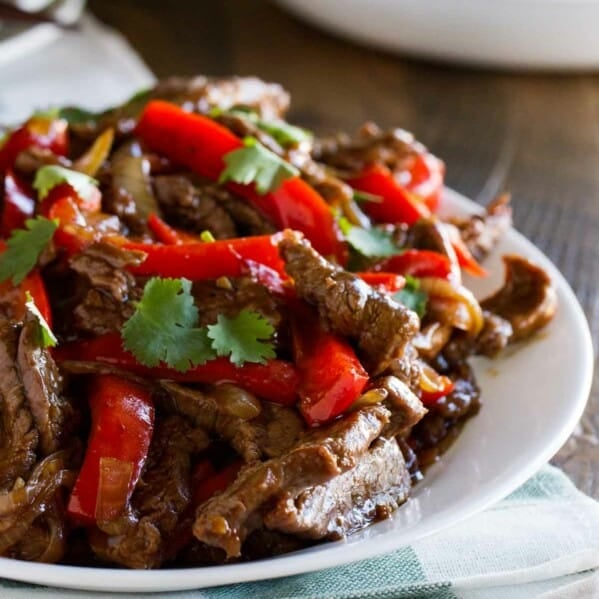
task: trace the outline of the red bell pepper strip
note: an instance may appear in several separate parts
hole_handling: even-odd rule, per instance
[[[217,358],[183,372],[166,366],[148,367],[141,365],[132,354],[123,349],[120,335],[116,333],[109,333],[95,338],[62,344],[53,351],[56,361],[75,360],[104,362],[148,378],[161,378],[190,383],[209,383],[213,384],[226,381],[233,382],[264,399],[284,405],[293,405],[297,398],[298,372],[292,363],[281,360],[269,360],[265,364],[253,363],[246,363],[238,368],[226,358]]]
[[[61,119],[50,119],[43,117],[32,117],[23,125],[11,133],[0,149],[0,174],[13,167],[19,153],[31,147],[37,147],[51,150],[54,154],[63,156],[67,154],[68,148],[68,140],[67,133],[68,125],[66,121]]]
[[[136,129],[137,136],[151,149],[209,179],[217,180],[225,168],[224,155],[243,147],[243,142],[230,131],[207,117],[186,112],[179,107],[163,101],[156,100],[149,103],[142,114]],[[329,206],[317,192],[297,176],[284,181],[276,191],[261,195],[256,192],[253,185],[229,185],[233,190],[247,199],[274,221],[277,228],[292,228],[303,232],[317,250],[325,256],[334,256],[343,264],[347,257],[346,247],[342,241]]]
[[[53,205],[58,202],[67,198],[71,200],[79,209],[87,213],[96,213],[100,211],[101,207],[101,193],[98,188],[93,188],[90,198],[82,198],[70,184],[65,182],[57,185],[52,188],[40,203],[39,209],[39,213],[47,217]]]
[[[26,293],[29,292],[36,306],[50,327],[52,326],[52,315],[49,300],[44,283],[38,269],[34,269],[27,275],[19,285],[14,286],[10,280],[0,283],[0,296],[2,305],[10,307],[10,316],[15,320],[20,321],[24,319],[25,313]],[[0,239],[0,253],[4,252],[6,248],[6,243]]]
[[[464,242],[459,236],[452,237],[452,244],[459,264],[462,269],[472,276],[477,277],[483,277],[488,276],[488,272],[477,262]]]
[[[59,225],[54,235],[54,243],[59,247],[66,251],[67,255],[71,256],[80,252],[87,246],[94,242],[99,240],[99,235],[87,227],[87,222],[74,200],[70,197],[64,197],[54,202],[47,207],[48,218],[54,219],[58,219]]]
[[[374,165],[369,167],[357,177],[349,180],[348,184],[356,190],[368,193],[382,198],[381,202],[364,202],[363,207],[370,217],[377,222],[390,223],[405,223],[411,226],[420,219],[430,216],[430,211],[425,204],[412,198],[406,190],[397,182],[388,168],[381,165]]]
[[[192,475],[192,499],[195,506],[202,504],[216,494],[225,490],[235,479],[243,464],[243,460],[237,460],[227,466],[223,469],[217,472],[208,460],[203,460],[195,466]]]
[[[409,175],[409,180],[404,185],[407,190],[419,198],[421,198],[431,211],[435,212],[438,208],[442,193],[444,182],[445,166],[443,162],[435,156],[427,152],[415,154],[405,173]]]
[[[176,230],[154,213],[149,215],[147,222],[148,226],[156,238],[158,242],[168,245],[180,245],[184,242],[179,234]]]
[[[112,375],[100,375],[95,379],[89,400],[92,421],[90,435],[83,463],[68,503],[68,513],[77,523],[90,525],[98,521],[110,521],[121,515],[131,496],[146,461],[153,431],[154,409],[150,393],[141,386],[126,379]]]
[[[274,236],[257,236],[209,242],[192,243],[175,246],[129,242],[123,244],[125,248],[144,252],[147,258],[139,265],[130,269],[133,274],[144,276],[157,275],[165,277],[184,277],[193,280],[215,279],[224,276],[236,277],[244,274],[244,260],[252,260],[268,267],[284,275],[284,263],[280,257]]]
[[[450,278],[452,271],[452,265],[448,257],[443,254],[429,250],[409,249],[397,255],[391,256],[375,266],[376,271],[392,272],[405,276],[409,275],[415,277],[434,277],[446,279]]]
[[[420,399],[425,406],[429,407],[435,404],[443,397],[444,397],[453,391],[455,387],[455,383],[445,376],[441,376],[442,382],[438,390],[430,391],[421,390]]]
[[[4,177],[4,189],[2,215],[0,226],[0,235],[8,237],[13,229],[18,228],[24,228],[26,219],[31,218],[34,214],[36,203],[32,193],[27,190],[23,182],[19,181],[9,168]]]
[[[405,285],[405,278],[398,274],[391,272],[357,272],[359,273],[354,273],[367,283],[378,290],[390,293],[396,292],[402,289]]]
[[[349,343],[340,337],[325,331],[319,325],[317,315],[305,305],[298,302],[294,306],[292,322],[292,331],[295,360],[300,373],[300,381],[298,391],[300,398],[299,408],[308,425],[318,425],[330,421],[348,409],[362,393],[370,378]]]

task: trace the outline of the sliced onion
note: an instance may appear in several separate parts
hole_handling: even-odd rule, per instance
[[[356,410],[361,408],[378,404],[382,402],[386,399],[388,395],[388,390],[381,388],[375,388],[367,391],[358,398],[351,406],[351,410]]]
[[[230,414],[243,420],[250,420],[258,416],[261,412],[261,406],[260,402],[254,395],[243,389],[231,383],[222,383],[214,387],[213,393],[219,404],[223,408]]]
[[[420,288],[428,294],[427,313],[440,322],[467,331],[470,335],[475,336],[481,331],[484,321],[481,307],[472,293],[462,285],[455,286],[447,280],[431,277],[420,278]]]
[[[448,383],[448,377],[441,375],[426,363],[422,362],[421,365],[420,384],[419,385],[422,391],[429,393],[436,393],[446,388]]]
[[[99,481],[98,486],[95,517],[97,521],[104,522],[114,520],[120,516],[125,510],[129,499],[132,492],[131,483],[133,475],[134,466],[131,461],[125,461],[110,457],[101,457],[99,463]]]
[[[136,213],[141,219],[146,220],[150,214],[154,213],[160,216],[160,211],[157,200],[153,194],[150,182],[150,161],[141,154],[139,148],[136,144],[132,143],[119,148],[115,153],[111,163],[113,176],[112,183],[115,190],[122,189],[133,198],[136,208]]]
[[[110,153],[114,139],[114,129],[108,128],[101,134],[97,138],[89,149],[73,163],[73,169],[81,172],[93,177],[97,172],[108,157]]]

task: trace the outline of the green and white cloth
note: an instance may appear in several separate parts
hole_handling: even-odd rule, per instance
[[[239,599],[249,597],[264,599],[404,599],[521,599],[533,597],[548,599],[590,599],[599,596],[599,504],[577,490],[562,472],[549,465],[507,498],[489,509],[457,525],[390,554],[319,572],[271,580],[174,593],[160,593],[162,599]],[[145,594],[119,595],[104,593],[87,593],[38,587],[0,580],[0,598],[7,599],[110,599],[127,596],[131,599],[151,599],[158,595]]]

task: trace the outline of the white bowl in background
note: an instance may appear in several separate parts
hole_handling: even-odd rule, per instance
[[[358,42],[388,50],[431,59],[480,66],[505,67],[515,69],[558,69],[599,70],[599,0],[277,0],[280,4],[299,17],[334,33],[348,37]]]

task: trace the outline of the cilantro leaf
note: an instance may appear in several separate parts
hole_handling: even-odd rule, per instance
[[[29,291],[26,291],[26,301],[25,305],[29,312],[38,320],[39,344],[42,348],[55,347],[57,343],[57,339],[43,316],[37,307]]]
[[[208,335],[212,341],[212,346],[219,356],[229,356],[232,363],[239,366],[246,362],[253,362],[264,363],[267,359],[276,357],[273,345],[270,341],[275,330],[270,322],[259,313],[243,309],[235,318],[229,318],[223,315],[219,315],[216,324],[208,326]]]
[[[405,287],[393,295],[394,300],[417,313],[420,318],[422,318],[425,312],[428,299],[428,294],[420,289],[420,282],[415,278],[407,274]]]
[[[302,142],[311,140],[313,136],[312,133],[304,129],[290,124],[283,120],[278,119],[268,120],[262,119],[255,111],[241,107],[237,107],[229,110],[223,110],[219,108],[215,108],[210,111],[210,116],[217,117],[223,114],[228,114],[245,119],[253,124],[258,128],[267,133],[282,146],[296,145]]]
[[[367,229],[353,225],[345,217],[340,217],[338,220],[339,225],[349,244],[358,252],[364,256],[369,257],[386,257],[394,255],[400,252],[398,248],[393,242],[391,234],[384,230],[376,228]]]
[[[53,187],[62,183],[68,183],[77,193],[82,199],[89,200],[93,199],[96,192],[97,181],[85,174],[55,165],[47,165],[38,169],[35,176],[33,186],[38,192],[40,201],[45,198]]]
[[[49,107],[45,109],[38,109],[33,113],[32,118],[38,118],[43,119],[54,120],[60,118],[60,109],[56,107]]]
[[[58,117],[64,119],[71,125],[84,124],[88,123],[92,124],[96,124],[104,118],[117,114],[122,117],[129,117],[133,118],[138,115],[150,99],[152,94],[153,89],[143,89],[137,92],[122,105],[100,111],[91,111],[75,106],[70,106],[64,107],[58,110]]]
[[[157,366],[161,361],[180,371],[188,370],[191,366],[202,364],[215,356],[205,329],[197,328],[198,320],[198,311],[191,293],[191,282],[185,279],[171,279],[154,277],[146,283],[142,298],[136,307],[136,311],[123,327],[122,334],[125,349],[131,351],[142,364],[151,367]]]
[[[4,146],[11,134],[10,130],[2,130],[4,131],[0,131],[0,150]]]
[[[244,138],[244,147],[230,152],[223,157],[227,166],[220,175],[219,184],[230,180],[242,184],[255,183],[257,192],[262,195],[278,189],[284,180],[299,175],[298,169],[282,159],[259,143],[255,138],[248,137]]]
[[[26,229],[14,229],[7,243],[7,248],[0,256],[0,282],[11,278],[14,285],[19,285],[35,266],[41,253],[46,247],[53,236],[58,224],[58,220],[50,220],[40,216],[34,219],[25,220]]]
[[[65,119],[69,124],[73,124],[96,123],[104,113],[100,112],[93,112],[82,108],[69,106],[59,109],[58,114],[59,117]]]

